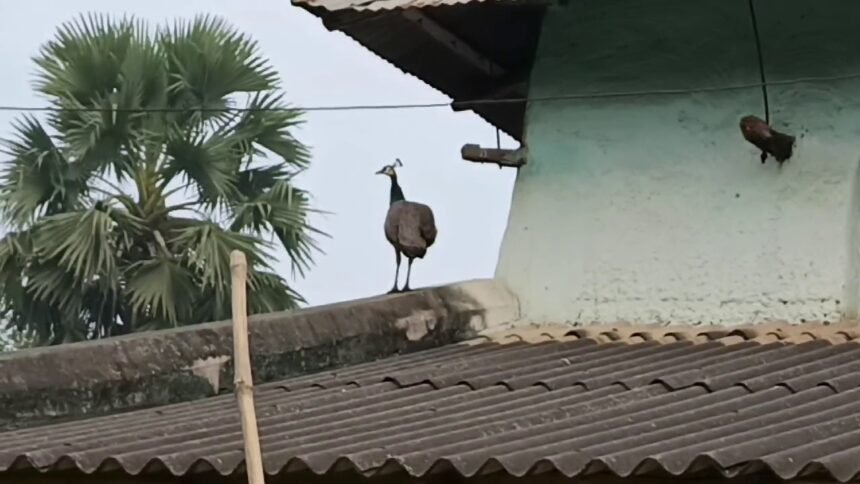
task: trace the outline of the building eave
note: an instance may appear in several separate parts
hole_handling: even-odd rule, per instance
[[[516,139],[522,141],[526,102],[469,103],[474,100],[521,99],[527,96],[528,78],[546,5],[543,1],[504,2],[489,0],[478,2],[468,2],[460,0],[430,1],[333,2],[325,0],[293,0],[293,4],[317,16],[328,30],[341,32],[403,72],[415,77],[451,98],[454,110],[471,110],[486,121]]]

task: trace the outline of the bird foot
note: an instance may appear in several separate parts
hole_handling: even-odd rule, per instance
[[[400,292],[410,292],[414,290],[408,286],[404,286],[401,290]]]
[[[401,292],[396,286],[394,287],[385,294],[395,294]]]

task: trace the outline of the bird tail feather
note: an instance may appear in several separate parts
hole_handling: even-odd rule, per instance
[[[426,253],[427,247],[426,243],[423,239],[418,231],[414,228],[401,225],[399,228],[398,240],[401,251],[408,257],[417,258],[423,258]]]

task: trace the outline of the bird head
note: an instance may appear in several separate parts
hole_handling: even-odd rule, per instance
[[[399,158],[394,161],[394,163],[384,166],[378,171],[374,173],[380,175],[385,175],[391,177],[396,177],[396,173],[395,169],[398,167],[402,167],[403,165]]]
[[[749,140],[760,139],[765,139],[770,137],[770,128],[765,121],[755,116],[749,115],[741,118],[739,125],[745,139]]]

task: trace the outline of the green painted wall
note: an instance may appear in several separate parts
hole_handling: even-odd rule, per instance
[[[497,273],[519,296],[527,319],[580,322],[708,322],[734,324],[772,320],[831,321],[856,314],[858,294],[858,244],[855,184],[860,146],[860,0],[754,0],[762,40],[773,127],[799,136],[795,156],[781,170],[773,161],[760,165],[757,151],[741,138],[737,122],[746,113],[765,117],[760,76],[748,0],[572,0],[565,6],[552,7],[547,15],[531,80],[530,98],[599,94],[599,98],[531,102],[527,112],[528,165],[519,173]],[[795,83],[791,80],[841,76],[827,81]]]

